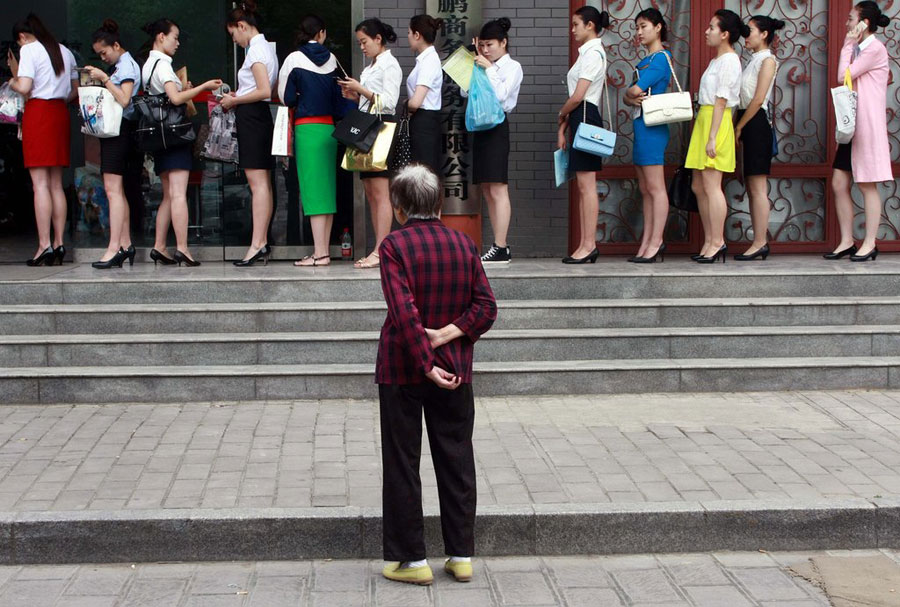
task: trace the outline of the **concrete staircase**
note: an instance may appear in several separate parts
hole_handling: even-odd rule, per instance
[[[571,269],[552,261],[523,261],[488,272],[500,306],[498,323],[477,347],[477,393],[487,395],[869,388],[900,387],[900,260],[881,259],[875,264],[828,263],[810,257],[778,257],[763,263],[700,267],[683,259],[641,268],[612,258],[590,267]],[[0,402],[9,403],[194,402],[220,400],[339,398],[372,398],[375,393],[372,376],[378,332],[385,314],[377,272],[359,272],[342,265],[306,273],[282,264],[247,270],[209,264],[197,269],[155,268],[146,264],[107,274],[83,267],[12,269],[0,282]]]

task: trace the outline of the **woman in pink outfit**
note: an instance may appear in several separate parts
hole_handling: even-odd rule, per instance
[[[834,163],[833,186],[841,240],[836,250],[825,255],[825,259],[839,259],[849,254],[851,261],[873,261],[877,258],[876,235],[881,219],[883,204],[877,189],[877,183],[893,180],[886,117],[887,87],[889,76],[888,53],[883,43],[873,35],[879,27],[886,27],[890,21],[874,1],[859,2],[850,12],[847,21],[848,32],[839,62],[838,79],[842,84],[846,70],[850,71],[854,90],[858,92],[856,131],[851,144],[839,146]],[[858,249],[853,242],[853,205],[850,193],[851,175],[864,196],[865,216],[865,237]],[[865,27],[857,29],[859,23],[865,23]]]

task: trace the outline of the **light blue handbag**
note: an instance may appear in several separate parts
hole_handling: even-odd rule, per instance
[[[586,101],[583,101],[583,119],[576,131],[573,142],[573,146],[576,150],[602,157],[610,157],[614,152],[617,137],[616,133],[599,126],[591,125],[586,123]],[[611,124],[611,112],[606,84],[604,79],[604,89],[608,118]]]

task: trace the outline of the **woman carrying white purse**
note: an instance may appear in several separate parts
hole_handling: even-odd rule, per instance
[[[642,241],[637,254],[627,260],[636,263],[654,263],[658,257],[663,261],[665,252],[664,233],[669,211],[669,203],[664,174],[664,156],[669,140],[669,124],[650,126],[645,124],[641,106],[649,91],[653,94],[662,94],[666,92],[672,75],[670,52],[662,47],[667,35],[667,26],[660,11],[652,7],[640,12],[635,19],[637,40],[644,46],[648,53],[636,66],[637,78],[633,86],[626,90],[624,103],[634,108],[634,134],[633,161],[642,198],[644,219]]]

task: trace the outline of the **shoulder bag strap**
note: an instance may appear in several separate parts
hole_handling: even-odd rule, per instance
[[[612,116],[611,107],[609,99],[608,88],[607,84],[608,76],[607,69],[608,71],[608,64],[606,59],[604,55],[603,89],[605,98],[607,113],[607,120],[611,131],[613,126],[612,121]],[[601,122],[600,126],[602,126],[603,118],[601,111]]]
[[[152,68],[147,80],[144,84],[144,89],[147,94],[151,94],[150,91],[150,84],[152,80],[153,75],[161,59],[157,59]]]
[[[671,74],[675,82],[678,89],[679,93],[683,93],[684,92],[681,86],[676,73],[672,62],[668,52],[662,51],[662,53],[665,57],[669,65]]]

